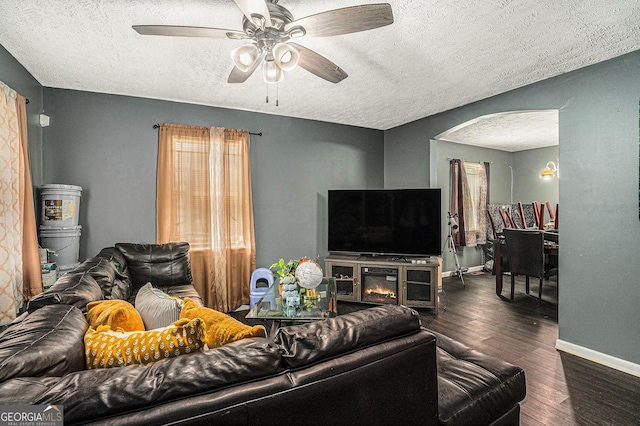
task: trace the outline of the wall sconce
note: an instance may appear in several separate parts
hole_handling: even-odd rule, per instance
[[[546,166],[541,172],[540,174],[540,178],[545,179],[549,179],[555,177],[559,177],[559,163],[557,167],[556,165],[553,161],[549,161]]]

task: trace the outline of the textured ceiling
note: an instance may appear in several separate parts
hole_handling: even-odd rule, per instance
[[[640,3],[636,0],[391,0],[395,23],[389,26],[365,32],[325,38],[302,37],[296,41],[332,60],[350,76],[339,84],[328,83],[300,68],[290,72],[278,87],[269,86],[270,103],[264,103],[268,88],[257,72],[245,84],[227,84],[227,78],[232,68],[229,52],[244,42],[235,40],[140,36],[130,26],[140,24],[206,26],[241,30],[242,13],[232,0],[48,0],[0,0],[0,42],[43,86],[171,100],[325,121],[383,130],[633,51],[640,48]],[[331,9],[364,4],[368,0],[281,0],[279,4],[289,9],[296,19]],[[278,95],[279,107],[274,101]]]
[[[559,115],[557,110],[544,110],[540,111],[523,111],[507,112],[482,116],[457,126],[435,137],[436,139],[511,152],[558,145],[559,141],[559,128],[558,123]]]

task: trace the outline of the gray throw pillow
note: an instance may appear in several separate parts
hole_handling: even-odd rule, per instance
[[[150,330],[169,326],[180,319],[180,315],[182,307],[182,300],[176,297],[172,297],[158,289],[154,288],[151,283],[146,283],[138,292],[135,299],[135,308],[140,314],[144,323],[146,330]]]

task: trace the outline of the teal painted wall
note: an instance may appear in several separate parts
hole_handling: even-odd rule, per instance
[[[638,242],[640,238],[640,222],[638,218],[638,103],[640,96],[640,51],[630,54],[417,121],[385,133],[385,144],[395,144],[397,136],[402,138],[403,151],[410,152],[413,145],[417,152],[423,152],[425,141],[453,127],[482,115],[517,110],[559,109],[559,156],[561,175],[559,181],[559,200],[561,204],[559,339],[637,364],[640,360],[640,264],[638,257]],[[385,162],[385,176],[400,176],[404,185],[412,184],[411,172],[400,168],[401,161]],[[387,153],[393,147],[389,145],[384,148]],[[419,177],[415,181],[422,184],[423,179]]]
[[[539,176],[541,171],[545,168],[548,161],[552,161],[558,166],[558,158],[559,146],[521,151],[513,154],[514,185],[513,192],[514,202],[528,202],[537,201],[542,202],[549,201],[553,208],[558,203],[559,197],[559,178],[541,179]],[[550,218],[547,214],[546,219]]]
[[[261,194],[256,201],[256,223],[259,264],[264,266],[276,257],[292,257],[323,249],[326,218],[322,204],[326,202],[326,187],[417,187],[430,185],[429,140],[446,130],[481,115],[514,110],[559,109],[561,178],[558,185],[561,206],[560,339],[638,364],[640,360],[640,263],[638,257],[640,222],[638,218],[638,103],[640,96],[640,52],[634,53],[417,121],[385,132],[207,107],[53,89],[44,90],[45,113],[52,115],[52,125],[44,130],[44,183],[76,183],[85,187],[81,215],[87,238],[81,245],[84,255],[92,255],[103,246],[119,241],[153,241],[155,237],[155,171],[157,132],[150,127],[161,120],[190,124],[242,127],[265,132],[265,136],[252,141],[252,164],[255,192]],[[39,145],[39,132],[32,129],[32,117],[37,117],[41,87],[10,55],[0,48],[0,79],[30,99],[30,147]],[[292,146],[298,152],[311,153],[313,167],[296,164],[284,173],[280,158],[287,157]],[[306,210],[295,210],[296,203],[303,203]],[[32,169],[38,168],[38,161],[32,160]],[[302,189],[290,187],[291,181]],[[305,206],[316,207],[312,213]]]
[[[159,122],[247,129],[252,132],[263,132],[263,137],[251,136],[252,180],[258,266],[269,266],[281,257],[290,258],[327,256],[327,190],[335,188],[379,188],[383,186],[383,131],[270,115],[188,104],[60,89],[44,88],[45,111],[51,116],[51,126],[44,129],[44,182],[79,185],[83,187],[80,222],[83,227],[80,248],[82,258],[92,256],[102,248],[120,241],[141,242],[155,242],[155,210],[158,131],[152,126]]]
[[[0,44],[0,81],[2,81],[21,95],[29,100],[26,108],[27,116],[29,147],[29,158],[31,169],[33,185],[37,187],[41,185],[43,181],[42,172],[42,129],[39,124],[39,115],[42,111],[43,99],[43,88],[35,78]]]
[[[384,136],[384,184],[386,188],[428,188],[430,184],[430,160],[429,145],[430,137],[415,130],[411,124],[385,131]]]

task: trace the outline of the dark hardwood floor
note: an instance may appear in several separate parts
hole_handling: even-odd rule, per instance
[[[508,300],[509,288],[503,293],[506,297],[499,298],[495,293],[495,277],[489,274],[464,274],[465,285],[463,289],[459,278],[443,278],[444,293],[440,294],[440,307],[437,317],[432,310],[419,310],[424,327],[447,335],[485,353],[495,356],[522,367],[525,371],[527,383],[527,395],[521,406],[521,422],[522,426],[558,425],[640,425],[640,378],[555,350],[555,343],[558,336],[558,325],[557,290],[555,278],[543,285],[543,305],[539,307],[537,297],[525,295],[524,278],[516,279],[515,301]],[[339,301],[338,308],[340,314],[360,309],[363,305]],[[531,293],[537,295],[537,280],[532,280]],[[509,287],[509,277],[505,275],[505,287]]]

